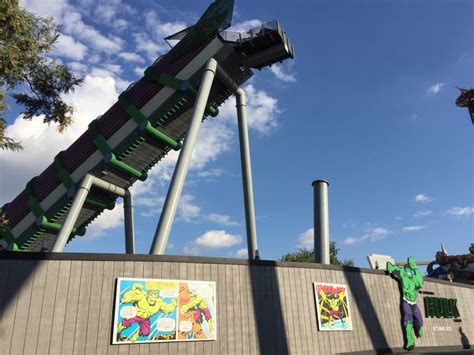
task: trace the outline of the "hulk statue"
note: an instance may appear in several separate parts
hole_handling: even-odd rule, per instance
[[[408,264],[403,267],[399,267],[388,262],[386,269],[389,274],[400,281],[403,289],[403,299],[402,303],[403,315],[403,319],[407,340],[406,349],[410,350],[414,348],[415,344],[413,333],[414,328],[417,337],[421,337],[423,322],[422,315],[416,303],[418,292],[419,289],[423,287],[424,281],[416,265],[416,261],[412,256],[407,259]]]

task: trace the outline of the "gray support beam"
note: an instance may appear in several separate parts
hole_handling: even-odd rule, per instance
[[[236,103],[238,120],[241,163],[243,188],[246,223],[246,227],[249,259],[259,259],[259,254],[256,233],[256,224],[254,203],[252,177],[248,131],[246,112],[246,100],[244,91],[240,88],[236,92]]]
[[[256,224],[254,203],[252,177],[248,131],[246,108],[246,100],[245,93],[222,68],[218,66],[217,75],[219,80],[231,90],[236,97],[236,104],[238,121],[241,163],[243,188],[246,223],[247,242],[249,259],[259,259],[259,255],[256,232]]]
[[[160,255],[164,254],[171,229],[187,173],[199,130],[205,110],[217,67],[217,63],[215,59],[211,58],[207,63],[196,98],[189,128],[181,150],[160,218],[150,250],[150,254],[156,254]]]
[[[330,264],[329,245],[329,233],[328,198],[328,190],[329,182],[325,180],[317,180],[312,183],[314,194],[314,255],[316,263],[326,264]]]
[[[76,222],[91,187],[94,186],[124,198],[124,215],[125,235],[126,253],[134,254],[134,229],[133,214],[132,197],[129,191],[122,188],[111,183],[98,178],[88,173],[83,179],[77,191],[72,205],[60,230],[53,248],[52,247],[52,252],[62,252],[67,242]]]
[[[133,206],[132,195],[127,189],[123,198],[124,200],[124,216],[125,238],[125,248],[127,254],[135,254],[134,241],[134,225],[133,210]]]
[[[52,249],[52,252],[62,252],[67,242],[84,203],[92,185],[93,176],[88,174],[83,178],[75,197],[73,203],[59,232],[55,243]]]

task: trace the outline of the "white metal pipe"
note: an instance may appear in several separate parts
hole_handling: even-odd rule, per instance
[[[314,195],[314,257],[316,263],[326,264],[330,264],[329,243],[329,223],[328,200],[328,190],[329,182],[325,180],[317,180],[312,183]]]
[[[256,231],[256,223],[254,202],[252,178],[250,153],[248,133],[248,129],[246,109],[246,100],[245,93],[222,68],[218,65],[217,72],[218,79],[228,88],[233,92],[236,98],[236,104],[238,121],[242,176],[246,225],[248,253],[249,259],[259,259],[259,255]]]
[[[194,106],[193,114],[190,120],[190,125],[179,156],[159,221],[150,250],[150,254],[156,254],[161,255],[165,252],[168,240],[187,173],[202,119],[206,108],[207,102],[215,75],[217,66],[217,61],[212,57],[206,65]]]
[[[81,183],[74,199],[73,203],[67,215],[59,232],[55,243],[51,251],[54,252],[62,252],[67,242],[84,203],[92,185],[93,175],[87,174],[83,179]]]
[[[126,189],[123,197],[124,203],[124,218],[125,240],[125,249],[127,254],[135,254],[134,241],[134,227],[133,208],[133,204],[132,197],[131,193]]]
[[[240,88],[236,92],[236,104],[238,120],[241,163],[245,211],[248,252],[249,259],[258,259],[259,256],[256,233],[256,225],[252,178],[248,130],[246,111],[246,100],[244,91]]]
[[[91,175],[93,185],[101,189],[105,190],[121,197],[124,197],[126,194],[126,190],[109,182],[106,181]]]

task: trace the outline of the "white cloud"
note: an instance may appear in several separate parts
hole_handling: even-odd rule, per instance
[[[135,74],[140,77],[142,77],[144,74],[145,69],[146,71],[146,67],[136,67],[133,69]]]
[[[129,87],[132,82],[130,81],[124,80],[119,77],[116,77],[115,79],[116,87],[118,91],[124,91]]]
[[[419,210],[415,212],[414,217],[419,218],[428,216],[432,214],[432,211],[430,210]]]
[[[242,248],[238,250],[232,255],[236,258],[244,258],[244,259],[248,258],[248,252],[247,248]]]
[[[278,125],[278,116],[280,112],[277,99],[271,96],[263,90],[256,89],[254,85],[250,84],[244,87],[247,103],[247,118],[249,129],[253,129],[260,133],[265,135],[271,133]],[[220,109],[220,115],[228,121],[232,121],[235,125],[237,121],[235,105],[235,99],[231,98]]]
[[[290,73],[286,73],[281,65],[275,64],[270,67],[270,71],[274,74],[276,78],[285,82],[296,82],[296,78],[294,74]]]
[[[314,245],[314,228],[310,228],[298,236],[298,240],[299,242],[298,247],[310,249],[313,249]]]
[[[164,202],[164,197],[157,197],[159,198],[153,197],[138,197],[133,199],[135,200],[133,201],[134,205],[139,206],[154,207],[158,206],[162,206]]]
[[[412,232],[421,230],[426,228],[426,226],[422,225],[417,225],[413,226],[407,226],[402,228],[402,231],[407,232]]]
[[[418,202],[425,203],[429,202],[433,200],[433,198],[427,195],[423,194],[419,194],[415,196],[415,201]]]
[[[145,61],[142,56],[139,55],[133,52],[123,52],[119,54],[119,57],[123,58],[125,61],[129,62],[133,62],[144,63]],[[140,74],[143,73],[142,71]]]
[[[169,46],[164,42],[162,43],[158,43],[154,40],[150,38],[147,34],[143,33],[134,33],[133,35],[135,42],[136,46],[136,50],[146,53],[147,57],[151,60],[155,60],[158,56],[164,53],[169,50]]]
[[[196,205],[191,202],[194,200],[194,196],[193,196],[189,194],[185,194],[181,196],[178,206],[177,212],[179,217],[188,222],[189,222],[198,217],[201,209]]]
[[[125,19],[120,19],[122,18],[118,19],[117,19],[112,22],[112,26],[119,32],[124,30],[128,28],[129,24]]]
[[[165,201],[165,197],[153,197],[146,194],[152,189],[147,188],[144,190],[136,192],[137,189],[132,189],[132,193],[135,197],[134,200],[134,204],[137,206],[147,207],[147,211],[141,213],[142,216],[147,217],[153,217],[159,215],[161,212]],[[183,194],[180,199],[177,209],[177,219],[183,220],[187,222],[191,222],[200,216],[201,208],[193,203],[194,196],[187,194]]]
[[[223,230],[211,230],[206,232],[202,235],[193,241],[187,244],[184,248],[184,252],[187,254],[196,255],[200,253],[204,249],[214,249],[225,248],[233,246],[239,244],[242,240],[241,236],[237,235],[228,234]]]
[[[240,225],[240,223],[236,221],[232,221],[232,219],[231,217],[227,215],[215,214],[208,214],[207,218],[208,218],[209,221],[219,224],[227,226],[236,226]]]
[[[378,227],[374,227],[376,228],[369,229],[367,233],[359,237],[349,236],[343,241],[343,244],[350,245],[352,245],[356,243],[361,242],[365,240],[369,240],[373,242],[384,238],[393,233],[389,230],[384,228]]]
[[[104,212],[87,227],[87,232],[84,238],[93,238],[101,236],[105,234],[107,230],[114,229],[119,227],[123,228],[124,222],[124,217],[123,219],[124,212],[123,207],[123,203],[117,203],[113,210],[104,210]]]
[[[439,93],[441,89],[445,84],[443,83],[437,83],[428,88],[428,90],[427,90],[429,94],[435,94]]]
[[[250,19],[252,20],[248,20],[241,22],[237,23],[230,27],[227,31],[238,32],[244,32],[259,26],[262,24],[262,21],[257,19]]]
[[[80,42],[75,40],[70,36],[63,34],[58,37],[58,39],[54,46],[54,54],[76,60],[82,60],[87,51],[87,47]]]
[[[114,53],[120,51],[122,48],[123,41],[118,37],[112,35],[108,37],[106,37],[97,30],[91,26],[86,24],[82,21],[82,17],[80,13],[74,10],[68,10],[63,17],[63,28],[66,33],[73,35],[87,42],[91,46],[96,49],[108,53]]]
[[[384,237],[392,233],[388,230],[384,228],[376,227],[378,228],[374,228],[369,232],[372,238],[373,237]]]
[[[201,125],[196,144],[192,157],[191,164],[191,169],[202,170],[210,162],[214,161],[223,153],[230,150],[231,145],[230,144],[234,135],[230,127],[218,120],[212,120]]]
[[[155,34],[160,38],[164,38],[168,36],[176,33],[188,27],[186,23],[178,21],[179,22],[173,22],[159,23],[154,26]]]
[[[223,170],[218,168],[213,168],[215,169],[203,170],[201,171],[196,175],[202,178],[208,178],[219,177],[223,174]]]
[[[68,63],[68,67],[73,71],[81,76],[83,76],[88,70],[88,66],[82,63],[74,61],[75,62],[70,62]]]
[[[34,13],[42,17],[54,17],[56,22],[60,21],[63,12],[67,6],[66,0],[20,0],[20,6],[24,7],[29,11]]]
[[[37,117],[30,121],[25,121],[20,115],[7,129],[7,135],[18,141],[21,141],[25,149],[20,156],[16,152],[4,151],[0,156],[0,177],[2,188],[0,192],[0,200],[7,202],[18,194],[29,180],[40,173],[52,162],[55,155],[66,148],[86,130],[89,122],[104,112],[116,101],[117,93],[114,79],[86,76],[83,85],[77,88],[75,92],[65,97],[65,101],[75,106],[74,123],[62,134],[58,133],[55,125],[47,125],[43,123],[41,117]]]
[[[188,27],[186,23],[182,21],[169,22],[165,22],[160,19],[155,11],[148,11],[145,16],[145,22],[147,29],[153,33],[157,39],[161,39],[178,32]]]
[[[463,216],[467,216],[473,214],[474,214],[474,207],[453,207],[446,211],[447,214],[449,214],[460,217]]]
[[[359,238],[357,238],[349,236],[349,237],[346,238],[343,242],[343,244],[350,245],[352,245],[362,240]]]

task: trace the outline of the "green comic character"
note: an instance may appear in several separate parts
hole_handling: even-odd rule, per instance
[[[414,329],[417,337],[421,337],[422,335],[423,318],[419,308],[416,303],[418,294],[418,290],[422,288],[424,284],[424,280],[419,271],[416,264],[416,260],[412,257],[408,257],[406,266],[400,267],[387,262],[387,272],[401,283],[403,295],[402,305],[403,313],[403,319],[407,341],[406,344],[406,349],[410,350],[414,348],[415,344],[415,340],[413,335]]]

